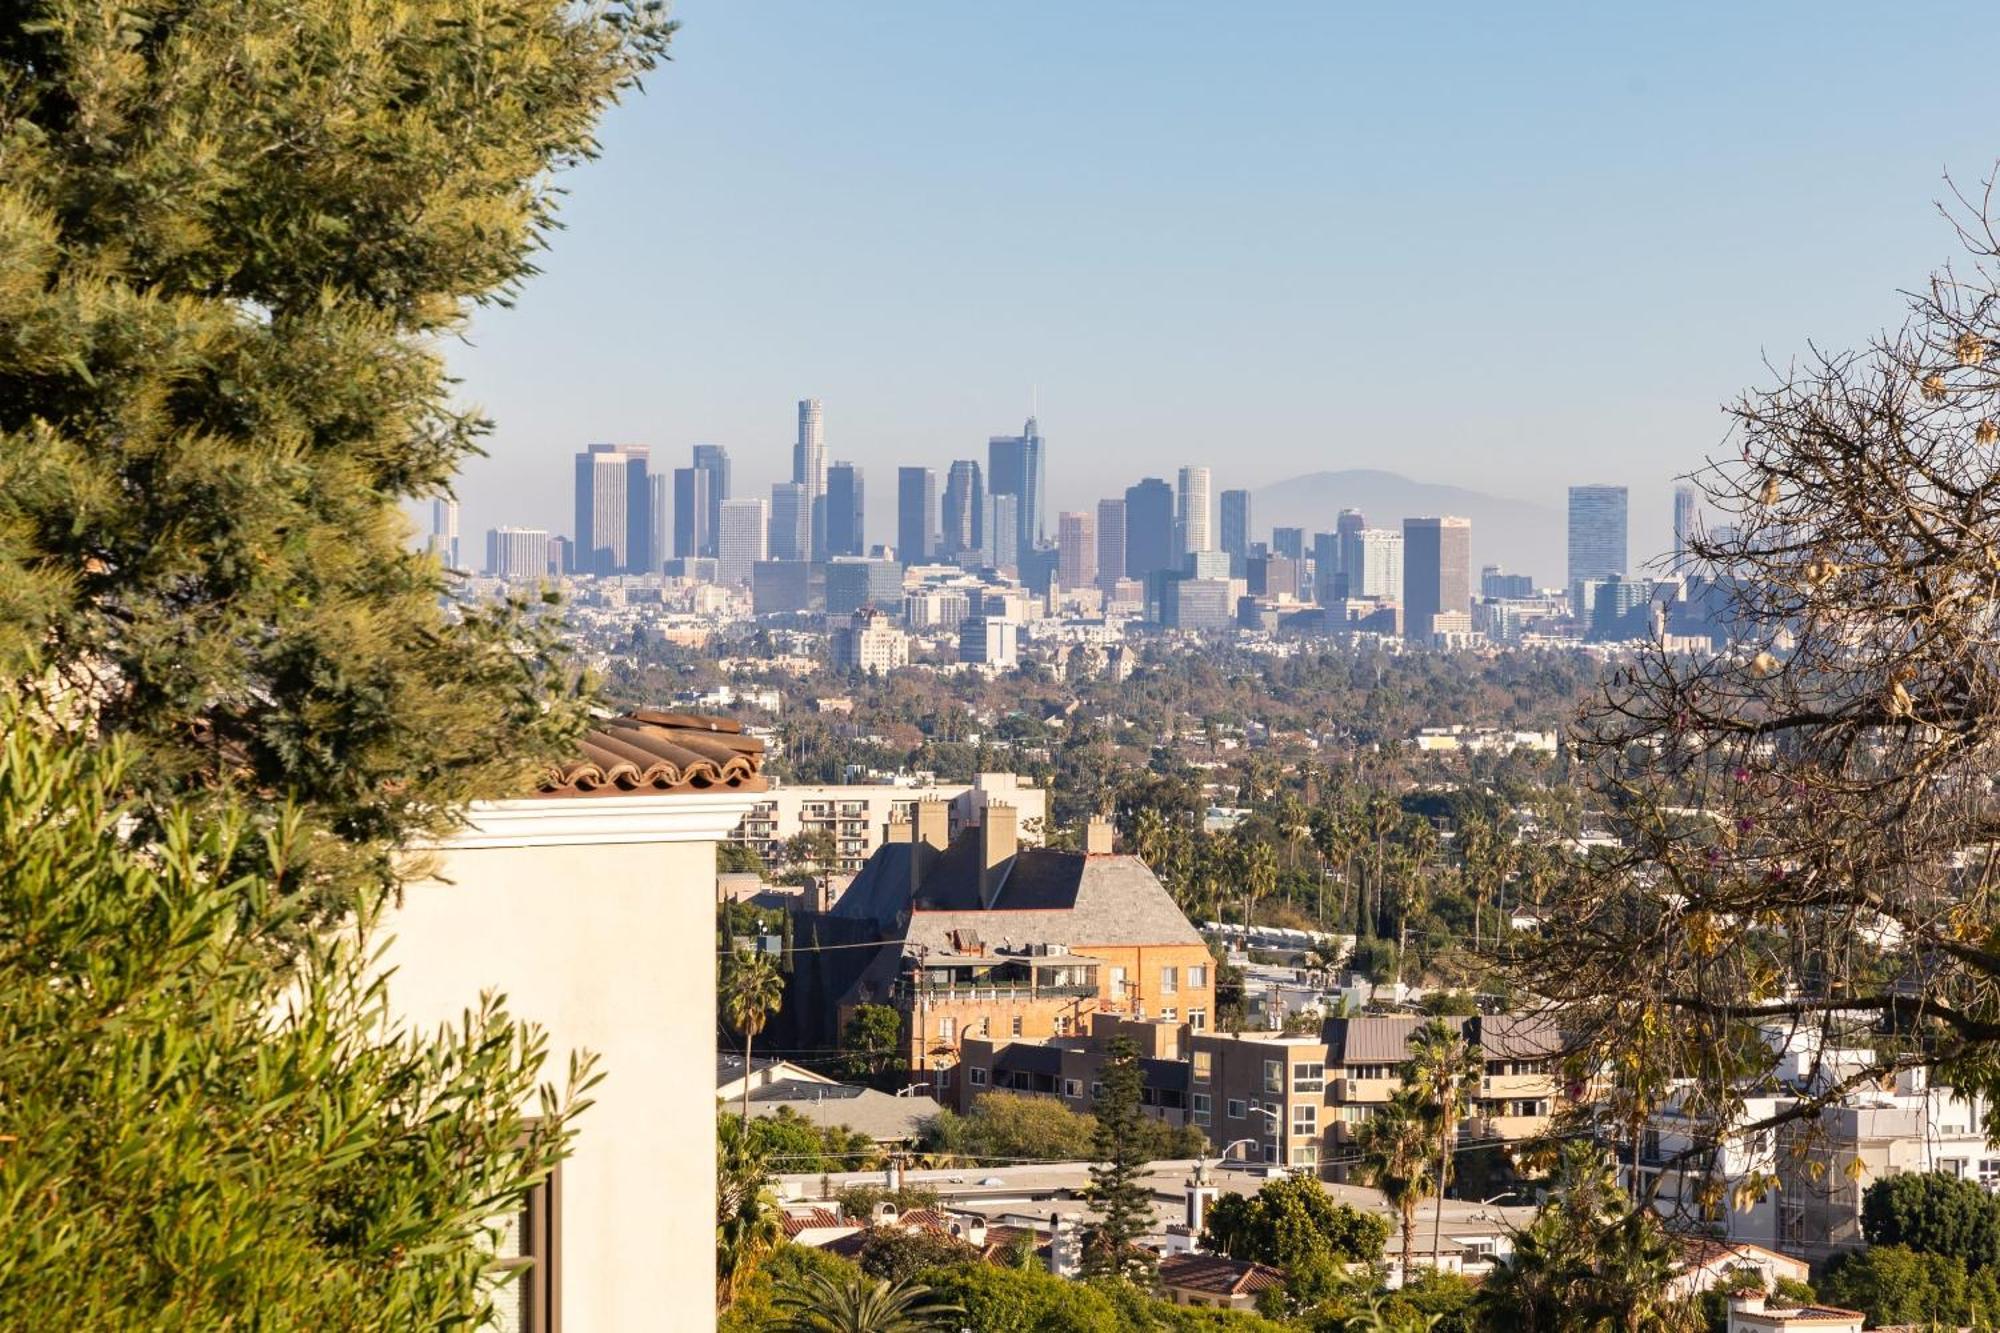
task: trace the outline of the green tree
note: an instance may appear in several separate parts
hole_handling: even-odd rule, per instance
[[[1252,1196],[1227,1194],[1219,1197],[1209,1211],[1202,1243],[1232,1258],[1253,1260],[1285,1269],[1290,1307],[1297,1309],[1313,1306],[1346,1285],[1346,1264],[1373,1264],[1380,1259],[1390,1229],[1386,1219],[1334,1201],[1316,1179],[1295,1176],[1268,1183]]]
[[[945,1268],[983,1261],[980,1251],[957,1237],[928,1229],[887,1225],[870,1227],[858,1258],[860,1269],[869,1276],[893,1282],[911,1281],[926,1270]]]
[[[1150,1195],[1139,1176],[1150,1159],[1144,1155],[1143,1112],[1141,1108],[1142,1079],[1137,1046],[1130,1038],[1121,1036],[1111,1041],[1095,1112],[1097,1123],[1091,1179],[1086,1195],[1097,1213],[1085,1245],[1085,1271],[1098,1275],[1141,1276],[1152,1268],[1151,1254],[1136,1243],[1153,1225]]]
[[[738,950],[732,952],[722,971],[718,999],[722,1015],[744,1038],[744,1081],[742,1097],[741,1118],[746,1131],[749,1123],[749,1094],[752,1081],[752,1042],[782,1002],[784,978],[765,954]]]
[[[1057,1099],[992,1092],[978,1098],[964,1116],[945,1109],[924,1120],[919,1136],[920,1151],[975,1163],[1020,1160],[1080,1161],[1089,1158],[1098,1141],[1100,1124],[1093,1116],[1072,1111]]]
[[[2000,1318],[2000,1294],[1990,1270],[1970,1274],[1961,1260],[1948,1254],[1924,1254],[1903,1245],[1876,1245],[1837,1257],[1816,1286],[1822,1297],[1831,1304],[1864,1312],[1872,1325],[1976,1326],[1989,1327]]]
[[[1481,1085],[1484,1065],[1480,1047],[1467,1041],[1459,1025],[1433,1017],[1411,1035],[1405,1077],[1434,1132],[1434,1156],[1436,1175],[1433,1248],[1433,1270],[1437,1267],[1441,1246],[1441,1219],[1444,1191],[1450,1176],[1459,1121],[1468,1113]]]
[[[902,1035],[902,1018],[895,1008],[886,1005],[860,1004],[853,1009],[842,1031],[842,1049],[855,1073],[879,1080],[899,1052]]]
[[[717,1233],[717,1308],[728,1308],[764,1257],[784,1238],[778,1200],[769,1187],[770,1159],[766,1148],[748,1131],[747,1123],[719,1117],[716,1145],[717,1177],[716,1211]]]
[[[788,1174],[821,1173],[868,1170],[877,1163],[880,1154],[874,1141],[868,1135],[839,1124],[818,1124],[788,1106],[780,1106],[773,1115],[757,1117],[747,1127],[752,1140],[780,1172]]]
[[[122,800],[133,775],[126,741],[62,728],[0,689],[0,1006],[9,1033],[0,1050],[6,1136],[0,1158],[0,1326],[23,1329],[154,1330],[231,1327],[247,1317],[272,1328],[439,1328],[483,1321],[498,1226],[565,1152],[591,1076],[587,1061],[572,1063],[567,1093],[541,1089],[539,1124],[527,1124],[546,1047],[536,1030],[511,1023],[500,999],[486,996],[457,1025],[419,1036],[394,1019],[367,930],[304,933],[281,968],[272,967],[272,935],[295,926],[272,874],[240,871],[244,864],[288,865],[308,833],[305,821],[283,814],[271,823],[227,800],[137,823]]]
[[[1416,1213],[1421,1201],[1431,1193],[1433,1178],[1431,1170],[1432,1136],[1413,1089],[1399,1089],[1385,1106],[1360,1126],[1356,1136],[1357,1172],[1363,1182],[1381,1191],[1400,1219],[1401,1269],[1406,1278],[1411,1274]]]
[[[1969,1271],[1979,1271],[2000,1262],[2000,1202],[1974,1181],[1932,1172],[1889,1176],[1873,1182],[1863,1194],[1861,1227],[1870,1245],[1901,1245],[1922,1253],[1941,1254],[1959,1259]]]
[[[717,873],[754,873],[761,876],[767,873],[767,868],[761,856],[754,847],[747,844],[733,841],[725,841],[717,845]]]
[[[554,222],[558,172],[592,153],[597,115],[664,53],[670,27],[645,0],[581,6],[535,0],[193,0],[164,7],[110,0],[20,0],[0,18],[0,355],[0,677],[34,680],[130,743],[132,816],[157,828],[186,800],[294,805],[305,828],[280,883],[337,916],[366,884],[392,884],[400,842],[446,828],[468,798],[519,791],[544,762],[567,752],[585,717],[550,630],[527,606],[444,607],[451,582],[436,560],[408,549],[404,502],[444,494],[488,424],[455,401],[441,349],[478,304],[510,300]]]
[[[938,1301],[929,1287],[859,1276],[841,1282],[819,1272],[806,1273],[800,1287],[779,1294],[774,1306],[788,1316],[781,1327],[794,1333],[918,1333],[922,1330],[952,1327],[962,1309]]]

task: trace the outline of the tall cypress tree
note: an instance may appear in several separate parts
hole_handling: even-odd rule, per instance
[[[1091,1167],[1087,1197],[1099,1214],[1085,1240],[1084,1269],[1088,1274],[1139,1277],[1149,1274],[1157,1264],[1154,1256],[1136,1243],[1154,1227],[1150,1194],[1139,1177],[1150,1160],[1144,1147],[1145,1129],[1141,1107],[1142,1076],[1137,1045],[1128,1037],[1118,1037],[1111,1044],[1101,1078],[1101,1091],[1094,1108],[1097,1124],[1094,1147],[1097,1160]]]
[[[515,789],[581,726],[580,700],[528,606],[452,612],[439,563],[410,549],[405,503],[444,494],[488,424],[454,402],[440,349],[479,304],[508,301],[553,222],[553,173],[593,153],[592,124],[610,101],[663,55],[670,29],[640,0],[23,0],[19,0],[0,15],[0,679],[27,680],[127,743],[138,818],[192,801],[296,802],[318,835],[306,879],[330,908],[345,907],[358,885],[391,879],[396,843],[442,826],[465,800]]]

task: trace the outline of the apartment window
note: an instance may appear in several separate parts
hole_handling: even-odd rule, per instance
[[[1164,1021],[1176,1021],[1178,1018],[1178,1009],[1174,1006],[1167,1006],[1160,1009],[1159,1018]]]
[[[1121,966],[1115,966],[1110,969],[1110,993],[1113,998],[1122,998],[1126,995],[1128,987],[1126,969]]]
[[[1014,1015],[1011,1020],[1011,1035],[1019,1037],[1023,1035],[1023,1017],[1019,1015]]]
[[[1191,965],[1187,970],[1187,984],[1190,989],[1205,989],[1208,985],[1208,967],[1204,965]]]
[[[1192,1031],[1199,1032],[1207,1030],[1207,1014],[1204,1008],[1190,1008],[1187,1012],[1187,1021]]]
[[[1265,1060],[1263,1064],[1264,1071],[1263,1090],[1268,1093],[1282,1094],[1285,1089],[1285,1062],[1281,1060]]]
[[[556,1278],[560,1261],[560,1229],[561,1163],[555,1164],[543,1179],[530,1188],[519,1209],[507,1218],[496,1244],[494,1269],[505,1277],[494,1295],[494,1321],[485,1327],[491,1333],[549,1333],[558,1325],[558,1291]]]
[[[1319,1158],[1319,1152],[1316,1145],[1296,1145],[1291,1148],[1290,1166],[1299,1167],[1317,1167]]]
[[[1226,1103],[1226,1112],[1229,1119],[1239,1120],[1245,1118],[1245,1102],[1240,1099],[1228,1099]]]
[[[1198,1050],[1192,1053],[1192,1081],[1198,1083],[1207,1083],[1211,1081],[1212,1067],[1212,1052],[1204,1050]],[[1191,1020],[1200,1011],[1190,1011]]]
[[[1325,1079],[1325,1068],[1323,1062],[1303,1062],[1293,1066],[1293,1091],[1298,1092],[1319,1092],[1323,1090]]]
[[[1292,1109],[1291,1131],[1294,1137],[1309,1137],[1317,1135],[1317,1106],[1309,1103],[1295,1105]]]
[[[1211,1098],[1209,1094],[1195,1093],[1192,1097],[1192,1115],[1194,1124],[1198,1126],[1208,1126],[1211,1122]]]
[[[1991,1190],[2000,1184],[2000,1159],[1987,1158],[1981,1160],[1979,1166],[1979,1179],[1981,1184]]]
[[[1062,1082],[1063,1096],[1072,1099],[1080,1097],[1082,1093],[1082,1080],[1071,1078],[1065,1078]]]
[[[940,1090],[949,1090],[954,1084],[953,1067],[949,1066],[943,1066],[937,1072],[937,1085]]]
[[[1276,1164],[1280,1161],[1279,1146],[1275,1141],[1267,1140],[1262,1144],[1264,1161],[1268,1164]]]
[[[1161,969],[1161,990],[1163,994],[1173,994],[1177,992],[1179,979],[1179,967],[1168,966]]]
[[[1092,1081],[1090,1085],[1090,1095],[1092,1100],[1095,1101],[1102,1096],[1102,1084],[1098,1081]]]
[[[1072,1031],[1072,1019],[1066,1015],[1059,1015],[1053,1021],[1053,1031],[1056,1036],[1069,1036]]]
[[[957,1030],[955,1017],[939,1017],[937,1031],[939,1039],[947,1043],[955,1040]]]
[[[986,1086],[988,1081],[988,1070],[983,1067],[969,1067],[967,1076],[969,1085],[974,1086]]]

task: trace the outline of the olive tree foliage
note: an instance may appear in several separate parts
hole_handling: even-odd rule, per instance
[[[168,814],[142,841],[118,797],[129,781],[123,743],[65,734],[0,691],[0,1015],[0,1235],[0,1327],[90,1330],[466,1328],[476,1326],[491,1298],[497,1225],[566,1151],[593,1076],[588,1061],[572,1062],[566,1091],[540,1087],[538,1120],[524,1121],[521,1107],[535,1104],[546,1043],[490,996],[437,1034],[416,1034],[393,1021],[365,933],[312,934],[275,969],[267,936],[285,917],[271,876],[236,872],[241,839],[261,840],[255,859],[282,867],[302,833],[290,817],[261,833],[228,805]]]
[[[592,124],[610,101],[664,54],[671,27],[639,0],[19,0],[0,15],[0,676],[28,679],[93,709],[99,730],[129,738],[138,818],[221,788],[302,808],[322,839],[314,884],[342,907],[341,881],[392,879],[392,843],[413,831],[435,831],[465,799],[508,791],[571,741],[583,718],[573,673],[553,669],[554,639],[525,605],[447,612],[448,574],[409,547],[405,502],[444,494],[489,423],[453,401],[441,349],[478,304],[509,300],[555,221],[553,175],[593,153]]]
[[[1778,1091],[1769,1028],[1803,1037],[1802,1050],[1873,1049],[1875,1060],[1794,1071],[1791,1086],[1809,1093],[1775,1119],[1810,1122],[1831,1099],[1917,1066],[1973,1089],[2000,1089],[2000,942],[1994,910],[2000,813],[1991,779],[2000,757],[2000,238],[1989,223],[1988,195],[1951,208],[1967,255],[1908,297],[1907,319],[1858,352],[1812,352],[1733,405],[1731,442],[1695,478],[1717,516],[1694,535],[1686,575],[1729,633],[1725,651],[1683,654],[1656,643],[1616,673],[1576,727],[1580,758],[1625,845],[1580,867],[1532,946],[1512,949],[1516,980],[1557,1007],[1592,1069],[1610,1068],[1631,1105],[1618,1118],[1636,1126],[1672,1079],[1686,1079],[1690,1111],[1745,1128],[1744,1097]]]

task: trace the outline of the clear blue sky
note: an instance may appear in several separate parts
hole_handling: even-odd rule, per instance
[[[743,493],[786,474],[796,398],[824,398],[830,454],[867,468],[872,541],[889,541],[895,465],[982,456],[987,435],[1015,431],[1038,394],[1054,514],[1187,462],[1211,464],[1217,491],[1324,469],[1375,466],[1556,505],[1572,481],[1631,484],[1634,549],[1663,540],[1669,483],[1722,438],[1718,403],[1811,339],[1842,346],[1899,317],[1898,295],[1952,252],[1935,208],[1945,170],[1975,186],[2000,152],[1993,98],[1998,21],[1984,6],[1664,4],[1011,3],[686,0],[674,59],[605,124],[603,159],[567,177],[566,224],[516,310],[483,314],[452,363],[499,433],[460,483],[469,548],[494,523],[569,526],[569,454],[591,439],[646,443],[678,465],[698,440],[728,445]]]

